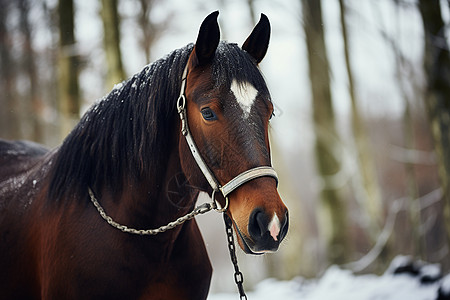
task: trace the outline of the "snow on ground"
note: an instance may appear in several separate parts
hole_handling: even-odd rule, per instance
[[[254,299],[263,300],[267,299],[300,300],[322,300],[326,299],[341,300],[436,300],[441,282],[440,280],[430,283],[420,283],[420,277],[405,273],[399,274],[394,274],[388,270],[383,276],[371,275],[363,275],[355,276],[349,271],[334,266],[329,268],[321,278],[316,280],[306,280],[301,278],[297,278],[290,281],[278,281],[274,279],[268,279],[263,281],[257,285],[254,291],[247,292],[248,299]],[[209,296],[208,300],[232,300],[239,299],[238,292],[226,294],[213,294]],[[448,276],[443,279],[444,283]]]

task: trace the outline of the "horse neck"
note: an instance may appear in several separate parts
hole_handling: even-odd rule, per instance
[[[110,195],[106,197],[111,199],[107,205],[114,215],[129,227],[133,226],[137,229],[151,229],[159,227],[173,221],[192,210],[197,194],[188,184],[181,168],[178,147],[178,142],[177,135],[174,134],[175,137],[170,145],[170,149],[154,167],[149,171],[147,175],[137,181],[132,181],[124,182],[120,195]],[[176,233],[180,229],[176,229],[172,232]],[[104,192],[109,193],[106,189]]]

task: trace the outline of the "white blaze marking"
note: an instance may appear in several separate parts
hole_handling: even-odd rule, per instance
[[[278,236],[280,232],[280,223],[279,218],[278,218],[276,213],[274,213],[274,215],[271,221],[268,226],[268,229],[271,235],[275,241],[278,241],[277,235]]]
[[[239,83],[235,80],[237,79],[233,79],[231,86],[231,90],[235,96],[238,102],[244,113],[244,118],[248,118],[249,115],[253,104],[255,100],[258,93],[258,92],[253,85],[248,82],[245,82]]]

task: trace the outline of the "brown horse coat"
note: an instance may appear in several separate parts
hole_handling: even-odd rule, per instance
[[[92,107],[60,146],[51,151],[33,143],[0,141],[0,299],[207,299],[212,268],[195,218],[167,232],[152,236],[141,236],[124,233],[105,222],[89,200],[88,189],[92,190],[108,214],[117,222],[138,229],[157,228],[193,210],[199,190],[212,191],[193,160],[180,129],[176,103],[184,69],[189,66],[186,89],[189,125],[203,158],[222,184],[247,168],[270,164],[267,127],[273,109],[265,82],[257,66],[266,53],[270,28],[267,18],[263,17],[244,45],[244,51],[235,44],[220,43],[216,12],[208,16],[202,23],[196,45],[188,45],[147,66]],[[258,178],[230,195],[229,214],[237,231],[241,247],[249,254],[275,250],[287,232],[287,210],[277,193],[275,180],[269,178]],[[233,83],[252,87],[256,92],[253,106],[246,108],[245,118],[237,117],[243,113],[230,89]]]

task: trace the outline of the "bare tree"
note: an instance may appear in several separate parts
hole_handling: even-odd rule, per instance
[[[140,13],[138,16],[138,23],[139,23],[142,35],[140,41],[141,46],[145,53],[146,61],[150,63],[151,57],[151,47],[156,38],[158,29],[159,30],[158,26],[151,21],[150,17],[150,13],[153,7],[155,0],[141,0],[139,1],[141,8]]]
[[[388,37],[384,34],[385,39],[390,45],[395,56],[395,71],[400,92],[405,104],[405,107],[403,115],[403,129],[406,149],[415,149],[414,121],[412,107],[411,103],[412,101],[407,93],[402,72],[407,66],[407,62],[404,56],[401,52],[398,44],[396,40]],[[420,233],[421,218],[420,211],[420,205],[417,200],[419,196],[417,181],[415,174],[415,166],[413,162],[405,162],[405,176],[407,192],[411,202],[409,206],[409,216],[412,227],[410,239],[412,253],[417,257],[423,257],[423,252]],[[401,5],[400,0],[394,0],[397,12]],[[400,25],[397,18],[396,30],[400,32]],[[378,9],[377,11],[381,18],[381,13]],[[407,81],[411,81],[410,77]]]
[[[250,19],[252,23],[252,24],[256,24],[256,20],[254,4],[256,2],[253,0],[247,0],[247,5],[249,9],[249,13]]]
[[[341,197],[338,187],[334,185],[333,180],[341,168],[339,158],[335,155],[338,148],[338,136],[335,127],[335,120],[332,103],[330,86],[329,65],[326,53],[322,16],[321,1],[317,0],[302,0],[304,28],[306,39],[309,67],[309,75],[311,83],[313,102],[313,115],[316,138],[315,147],[316,159],[318,172],[322,180],[320,213],[319,218],[323,233],[327,241],[328,258],[331,263],[342,263],[346,261],[349,250],[347,223],[346,204]]]
[[[0,100],[4,109],[0,110],[0,132],[3,138],[16,139],[20,137],[20,124],[18,115],[19,111],[15,87],[16,77],[16,66],[11,53],[12,45],[12,37],[8,25],[8,14],[13,2],[2,0],[0,2],[1,9],[0,10],[0,74],[1,84],[0,88],[1,93]]]
[[[419,7],[423,22],[425,37],[424,70],[426,75],[427,83],[425,102],[434,140],[438,162],[439,174],[445,202],[444,211],[447,233],[448,245],[450,245],[450,62],[449,45],[447,44],[445,26],[441,13],[440,0],[419,0]]]
[[[19,0],[18,3],[20,14],[20,27],[24,37],[22,63],[23,67],[30,84],[28,93],[26,97],[27,102],[24,106],[26,114],[30,116],[29,126],[31,130],[30,138],[35,141],[39,142],[43,142],[43,133],[42,124],[40,118],[41,113],[40,113],[42,105],[39,94],[39,83],[38,79],[35,59],[35,55],[32,43],[32,25],[30,22],[28,17],[31,3],[29,0]],[[26,121],[24,118],[22,122]]]
[[[356,98],[352,64],[350,57],[349,44],[349,39],[347,29],[346,14],[347,14],[344,0],[339,0],[340,9],[341,11],[340,17],[344,46],[344,51],[347,73],[348,85],[351,103],[352,129],[356,145],[356,149],[358,154],[358,163],[363,184],[364,189],[368,215],[370,220],[370,232],[373,240],[378,234],[382,218],[381,199],[376,174],[374,162],[369,141],[368,141],[366,128],[361,116]]]
[[[62,119],[61,125],[61,133],[62,137],[67,135],[79,119],[80,105],[80,92],[78,80],[79,70],[79,59],[76,47],[74,28],[74,5],[73,0],[59,0],[58,10],[59,20],[59,72],[58,76],[59,80],[60,100],[60,111]]]
[[[122,63],[120,45],[120,20],[117,8],[118,3],[117,0],[102,0],[102,7],[101,14],[103,22],[104,34],[104,45],[108,69],[107,72],[107,79],[106,81],[109,89],[126,78]]]

